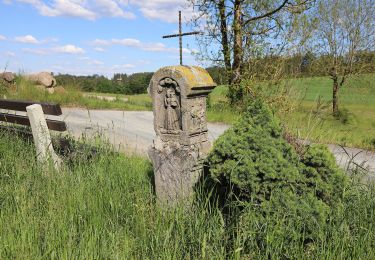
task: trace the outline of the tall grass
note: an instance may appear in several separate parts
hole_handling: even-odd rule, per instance
[[[150,179],[152,172],[150,164],[147,160],[135,157],[128,157],[105,150],[92,161],[78,161],[73,166],[65,168],[61,173],[51,171],[47,172],[35,162],[33,146],[19,139],[11,139],[9,135],[1,134],[0,141],[0,259],[25,258],[35,259],[42,258],[138,258],[159,258],[164,259],[173,258],[178,259],[203,255],[220,257],[225,254],[221,239],[220,214],[215,212],[211,215],[208,210],[200,207],[187,214],[183,210],[163,211],[156,206]]]
[[[55,172],[52,168],[46,170],[35,162],[35,154],[32,144],[6,133],[0,132],[0,259],[80,258],[85,259],[112,258],[121,259],[241,259],[311,258],[326,259],[375,259],[375,189],[373,185],[366,185],[356,181],[343,195],[344,207],[333,213],[325,226],[316,226],[323,233],[319,240],[307,245],[289,238],[280,239],[280,232],[298,231],[302,227],[290,226],[288,220],[293,217],[286,215],[279,219],[254,219],[246,225],[227,226],[225,217],[217,206],[210,204],[208,199],[202,196],[189,210],[178,208],[167,210],[158,207],[155,201],[152,183],[152,168],[149,162],[143,158],[131,157],[115,153],[108,149],[100,149],[100,153],[88,160],[79,158],[70,165],[66,165],[61,173]]]

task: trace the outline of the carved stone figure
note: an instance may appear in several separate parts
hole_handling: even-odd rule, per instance
[[[176,134],[181,130],[181,125],[180,118],[181,120],[180,101],[180,89],[176,81],[170,78],[163,78],[159,83],[157,89],[157,93],[163,97],[164,99],[163,103],[165,110],[161,110],[162,116],[160,117],[164,118],[163,123],[161,130],[163,133]],[[160,96],[158,99],[160,100]]]
[[[177,109],[179,108],[179,104],[177,99],[176,96],[175,90],[173,88],[169,88],[166,90],[165,101],[166,112],[165,119],[165,129],[170,132],[173,132],[177,130],[180,130],[179,117],[177,113]]]
[[[149,156],[153,163],[155,179],[155,189],[158,200],[161,203],[174,204],[178,202],[188,203],[193,193],[193,188],[200,176],[203,166],[202,164],[210,146],[208,139],[206,115],[206,97],[216,85],[207,72],[203,69],[198,67],[182,66],[163,67],[155,73],[152,77],[148,91],[151,95],[153,100],[154,122],[154,127],[156,134],[154,141],[154,145],[149,149]]]

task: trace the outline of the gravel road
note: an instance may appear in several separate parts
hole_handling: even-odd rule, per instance
[[[99,133],[117,148],[128,153],[133,153],[145,155],[148,148],[150,146],[155,135],[153,127],[153,116],[152,112],[144,111],[124,111],[102,110],[91,110],[76,108],[63,108],[63,117],[68,127],[69,132],[77,138],[83,134],[89,137]],[[352,168],[358,165],[370,171],[371,176],[375,178],[375,154],[371,152],[354,148],[345,148],[335,145],[328,145],[329,149],[333,152],[339,165],[344,168],[347,168],[349,164]],[[210,140],[213,141],[225,131],[230,126],[223,124],[209,123],[208,126]]]
[[[65,122],[67,123],[68,131],[76,137],[78,137],[84,134],[89,137],[97,134],[101,134],[111,143],[121,150],[128,152],[140,154],[146,154],[147,150],[155,136],[153,125],[153,113],[148,111],[124,111],[102,110],[89,110],[77,108],[63,108],[63,117]],[[212,142],[214,140],[219,136],[229,127],[223,124],[214,124],[208,123],[209,137]]]

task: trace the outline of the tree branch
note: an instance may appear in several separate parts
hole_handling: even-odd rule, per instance
[[[276,13],[282,9],[289,1],[290,0],[284,0],[282,4],[280,6],[273,10],[269,12],[262,15],[256,16],[249,19],[244,22],[244,25],[246,25],[251,22],[257,20],[264,19],[262,18],[268,17]]]

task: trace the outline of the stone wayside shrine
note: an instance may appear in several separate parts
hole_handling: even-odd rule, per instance
[[[149,150],[149,156],[153,164],[155,181],[155,189],[157,197],[159,203],[172,205],[178,202],[189,203],[195,185],[201,174],[204,160],[210,147],[210,143],[208,139],[208,135],[206,115],[206,100],[207,96],[216,86],[209,74],[203,68],[186,66],[171,66],[169,67],[164,67],[155,72],[150,82],[149,91],[153,101],[154,127],[156,134],[153,145]]]

